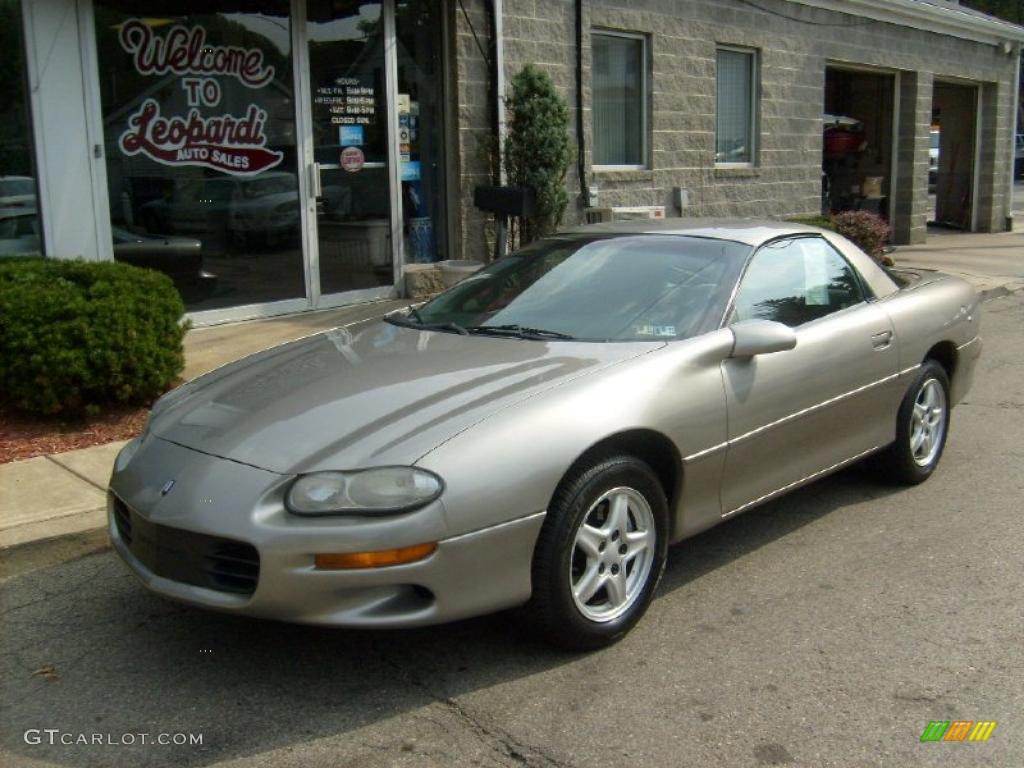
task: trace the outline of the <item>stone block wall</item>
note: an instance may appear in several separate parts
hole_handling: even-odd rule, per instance
[[[1011,87],[1016,59],[995,46],[777,0],[758,0],[764,11],[738,0],[583,0],[583,104],[576,105],[575,3],[571,0],[503,0],[506,79],[530,62],[547,70],[570,106],[573,121],[581,108],[584,127],[586,182],[596,193],[598,206],[664,205],[670,216],[785,216],[818,212],[820,204],[825,65],[875,68],[898,74],[898,124],[892,207],[896,242],[918,242],[924,238],[928,208],[927,175],[932,82],[937,78],[976,82],[981,86],[982,122],[976,228],[987,231],[1003,230],[1008,209],[1007,176],[1012,150],[1010,131]],[[601,28],[645,34],[649,43],[650,167],[643,170],[593,170],[591,161],[590,32]],[[459,169],[457,256],[481,259],[488,251],[492,237],[486,217],[472,208],[472,188],[488,178],[486,151],[491,131],[487,100],[487,71],[458,3],[453,3]],[[750,168],[715,168],[715,56],[718,43],[756,49],[760,68],[757,162]],[[587,203],[582,196],[575,159],[566,180],[571,199],[566,224],[580,222]],[[463,0],[479,36],[486,37],[489,28],[485,0]],[[682,211],[673,208],[673,188],[686,189],[689,203]]]

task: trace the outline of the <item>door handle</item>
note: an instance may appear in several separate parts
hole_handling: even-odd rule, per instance
[[[323,197],[321,178],[321,167],[319,162],[313,162],[310,166],[310,194],[314,199],[319,200]]]
[[[887,330],[879,333],[873,334],[871,338],[873,347],[878,350],[884,349],[888,347],[892,341],[893,335],[892,331]]]

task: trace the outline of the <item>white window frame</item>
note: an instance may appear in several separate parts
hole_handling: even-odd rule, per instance
[[[717,157],[718,135],[717,125],[718,109],[717,72],[719,51],[727,51],[745,54],[751,56],[750,111],[750,123],[748,127],[750,139],[750,160],[746,162],[719,162],[716,158],[713,166],[717,169],[728,169],[732,168],[747,169],[758,167],[760,143],[759,138],[760,64],[760,54],[759,49],[748,47],[725,44],[716,44],[715,56],[716,60],[715,73],[716,90],[715,95],[715,124],[713,155]]]
[[[643,162],[639,164],[592,164],[592,171],[649,170],[651,166],[650,159],[650,96],[649,92],[650,72],[649,43],[647,34],[640,32],[633,32],[601,28],[591,28],[591,64],[593,60],[593,39],[597,36],[616,37],[639,41],[641,45],[642,66],[641,71],[641,92],[642,98],[641,121],[641,155]],[[596,143],[593,136],[594,131],[593,120],[593,67],[591,67],[590,83],[591,103],[591,127],[592,145]]]

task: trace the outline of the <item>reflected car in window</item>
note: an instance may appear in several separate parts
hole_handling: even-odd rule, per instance
[[[298,622],[356,627],[407,627],[448,621],[517,606],[552,643],[583,650],[613,643],[636,623],[653,600],[668,546],[849,464],[875,456],[880,470],[907,485],[925,481],[940,463],[952,408],[968,391],[980,349],[978,294],[966,281],[936,273],[891,273],[838,234],[783,222],[670,220],[598,225],[547,238],[491,264],[422,306],[268,349],[187,383],[157,401],[144,432],[117,457],[109,486],[109,531],[115,550],[147,587],[174,600],[224,611]]]
[[[202,242],[195,238],[154,236],[114,226],[112,232],[114,257],[116,261],[159,271],[170,277],[187,302],[207,296],[217,287],[217,276],[203,269]]]
[[[36,209],[36,196],[35,181],[31,176],[0,176],[0,209],[29,208]]]
[[[38,215],[33,203],[33,206],[12,206],[0,207],[0,255],[23,255],[39,253],[41,244]]]
[[[253,178],[219,177],[178,182],[169,197],[147,202],[140,208],[140,222],[150,234],[193,234],[220,247],[231,244],[246,245],[255,237],[268,241],[297,232],[299,220],[297,181],[294,174],[283,172],[267,172]],[[231,242],[221,243],[222,238]]]

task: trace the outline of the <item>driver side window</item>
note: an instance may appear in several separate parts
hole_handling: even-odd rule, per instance
[[[795,327],[864,301],[864,294],[859,279],[845,259],[823,238],[811,236],[775,241],[767,244],[755,253],[742,279],[736,298],[731,322],[755,319],[771,320]]]

